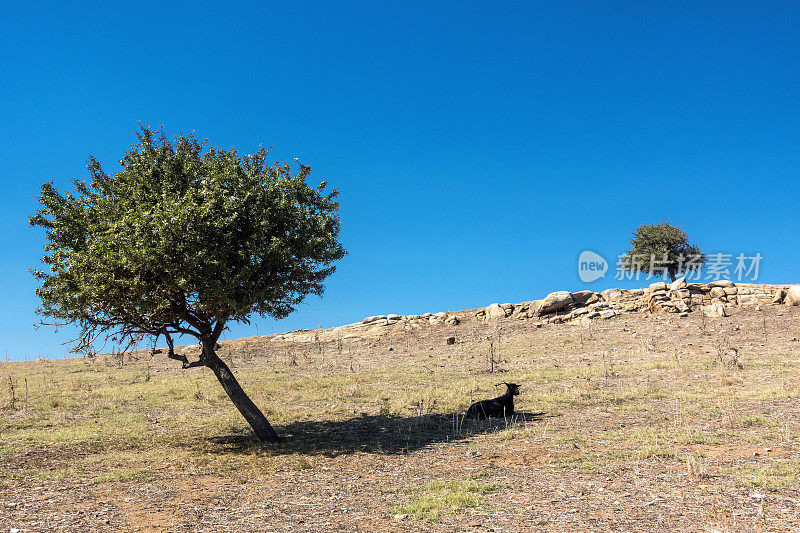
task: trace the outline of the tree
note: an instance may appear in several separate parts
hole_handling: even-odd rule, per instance
[[[684,273],[690,264],[698,266],[704,262],[705,257],[697,246],[690,243],[687,234],[678,227],[665,222],[641,225],[636,228],[630,241],[631,249],[625,254],[622,265],[623,270],[640,271],[647,267],[651,272],[656,269],[666,272],[674,282],[679,273]]]
[[[94,157],[88,159],[89,182],[75,180],[76,193],[60,194],[51,182],[41,185],[40,208],[28,221],[47,230],[44,263],[49,269],[31,271],[42,284],[36,291],[42,302],[37,312],[51,325],[73,324],[80,330],[72,351],[91,351],[98,340],[110,340],[126,349],[149,337],[155,346],[160,336],[166,340],[169,357],[182,362],[184,368],[206,366],[213,371],[227,394],[262,442],[280,440],[261,411],[249,398],[217,352],[217,340],[230,322],[248,323],[252,313],[283,319],[309,294],[323,295],[323,281],[336,270],[332,263],[346,255],[337,238],[340,227],[336,189],[325,194],[325,181],[314,189],[305,183],[311,168],[296,161],[297,171],[290,164],[267,164],[268,150],[262,147],[252,155],[240,156],[234,149],[206,148],[191,135],[176,135],[173,143],[160,129],[139,128],[136,141],[120,161],[123,170],[108,176]],[[198,361],[192,361],[174,352],[174,340],[183,334],[195,337],[202,347]]]

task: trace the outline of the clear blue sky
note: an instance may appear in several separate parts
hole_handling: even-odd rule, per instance
[[[312,179],[326,180],[341,191],[342,241],[349,253],[329,282],[324,298],[310,297],[297,313],[280,322],[260,318],[250,327],[235,327],[229,337],[310,327],[340,325],[372,314],[433,312],[538,298],[553,290],[626,286],[610,276],[587,286],[578,279],[576,263],[581,250],[592,249],[611,259],[624,250],[635,225],[667,219],[682,226],[704,250],[763,254],[760,279],[765,282],[800,282],[798,234],[800,227],[800,5],[795,2],[619,2],[196,2],[48,2],[11,2],[0,7],[0,217],[3,258],[0,262],[0,357],[64,357],[69,331],[34,330],[35,283],[26,269],[37,266],[44,242],[42,231],[27,227],[41,182],[52,179],[64,190],[74,177],[85,178],[84,161],[92,153],[114,172],[123,149],[132,143],[137,122],[197,133],[214,144],[250,153],[261,143],[273,146],[277,160],[297,158],[313,166]]]

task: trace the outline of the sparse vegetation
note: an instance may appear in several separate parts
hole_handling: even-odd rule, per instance
[[[630,314],[623,320],[596,323],[589,337],[582,329],[558,324],[541,328],[509,320],[502,333],[503,380],[522,384],[513,418],[486,421],[463,419],[466,408],[474,401],[495,395],[498,376],[487,373],[485,324],[468,322],[456,327],[435,327],[377,340],[340,339],[297,344],[248,339],[222,342],[221,356],[234,355],[237,372],[251,385],[254,401],[271,406],[267,414],[287,439],[279,445],[264,447],[251,434],[211,375],[197,375],[154,358],[148,350],[130,353],[121,369],[115,356],[0,363],[0,501],[24,502],[0,515],[0,528],[66,519],[105,530],[160,520],[164,529],[236,527],[242,530],[262,530],[264,518],[291,528],[432,531],[464,528],[472,521],[503,530],[548,529],[693,530],[735,518],[737,528],[782,530],[800,526],[794,495],[800,489],[798,441],[800,430],[800,360],[792,338],[800,328],[798,309],[767,308],[770,347],[762,347],[764,311],[742,309],[725,321],[708,320],[704,336],[700,317],[652,319]],[[719,345],[746,347],[746,362],[741,369],[720,362]],[[780,496],[761,509],[749,496],[752,490]],[[641,349],[643,333],[659,338],[650,351]],[[174,507],[173,498],[195,498],[190,506]],[[15,409],[10,409],[9,377],[15,385]],[[27,411],[20,397],[26,378],[29,390]],[[442,340],[456,333],[460,342],[448,346]],[[268,402],[282,394],[286,404]],[[136,510],[151,509],[145,520]]]
[[[399,512],[430,522],[437,522],[447,515],[467,509],[475,509],[484,507],[486,502],[485,495],[497,492],[503,485],[496,482],[485,482],[480,479],[484,476],[474,476],[463,480],[441,481],[434,481],[420,487],[406,489],[402,492],[409,494],[408,502],[400,508]]]

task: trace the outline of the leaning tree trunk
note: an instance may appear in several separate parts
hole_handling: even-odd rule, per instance
[[[204,344],[203,348],[204,352],[205,363],[214,373],[231,400],[253,429],[257,438],[261,441],[275,443],[281,440],[258,407],[250,399],[244,391],[226,364],[216,353],[212,344]]]

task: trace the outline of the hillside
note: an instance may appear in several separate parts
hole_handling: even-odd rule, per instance
[[[77,359],[3,363],[0,422],[0,529],[27,531],[190,531],[232,529],[243,531],[598,531],[783,531],[800,527],[800,314],[789,286],[677,284],[630,291],[554,293],[540,300],[441,314],[376,316],[346,327],[225,341],[220,351],[247,391],[286,440],[276,447],[257,444],[211,373],[200,368],[184,370],[161,354],[145,351]],[[499,395],[501,380],[522,384],[515,418],[484,423],[461,419],[470,402]]]

